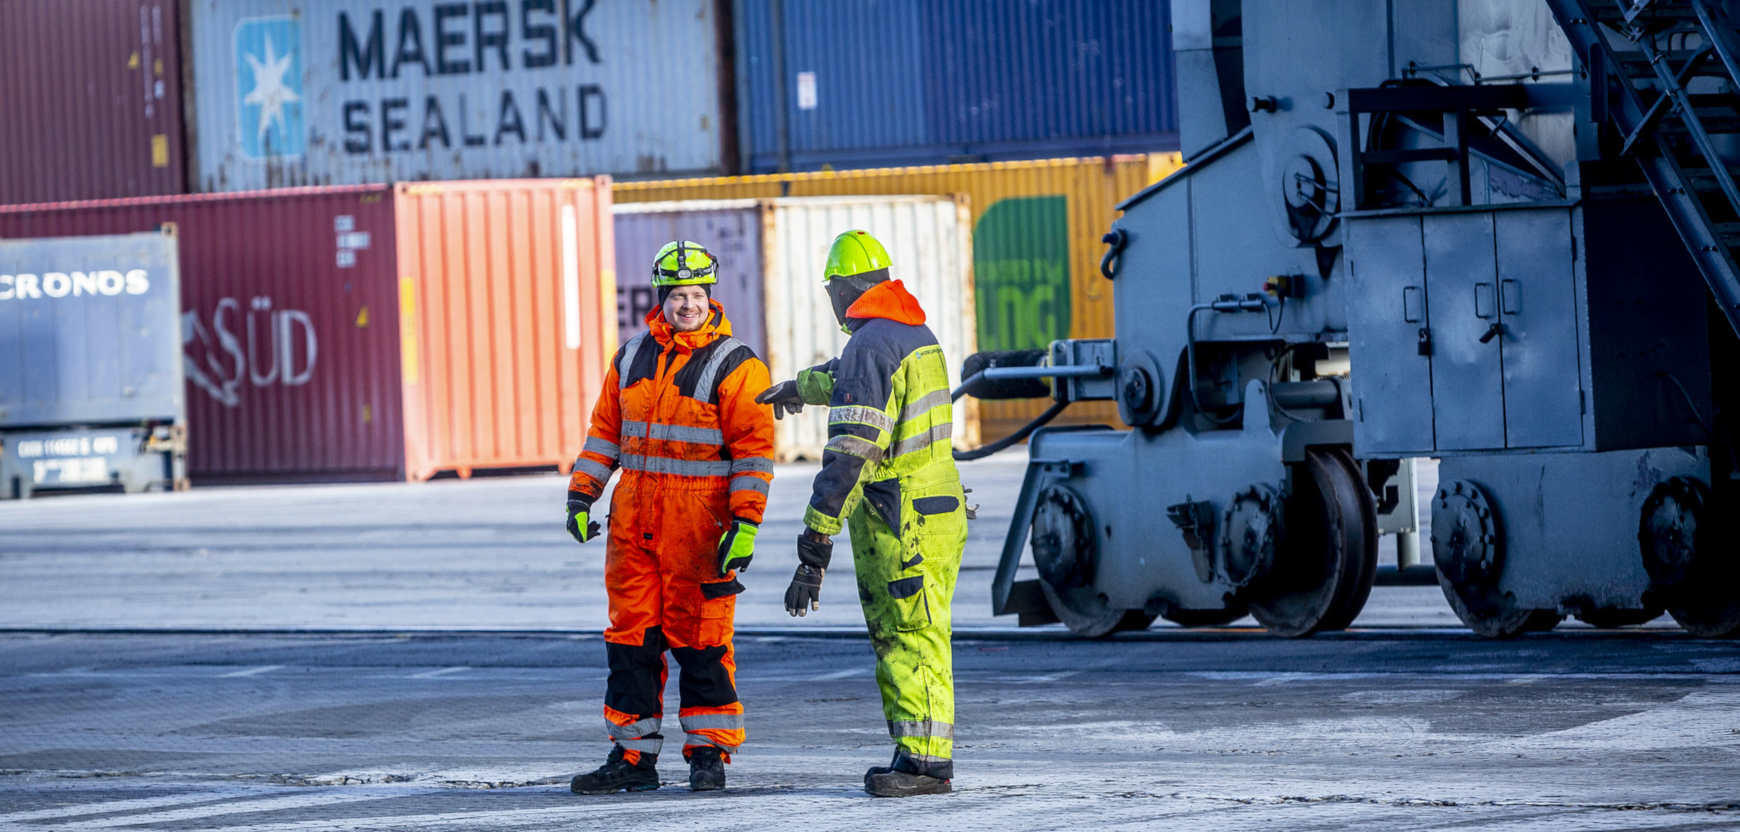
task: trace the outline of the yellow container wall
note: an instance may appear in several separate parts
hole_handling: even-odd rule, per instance
[[[975,291],[978,300],[979,350],[1040,347],[1057,337],[1093,338],[1113,335],[1112,286],[1099,274],[1100,238],[1111,226],[1118,202],[1183,167],[1178,153],[1164,153],[1005,162],[614,183],[614,201],[621,203],[679,200],[887,194],[965,194],[968,198],[973,226]],[[982,435],[988,441],[1014,431],[1048,406],[1049,399],[981,403]],[[1074,404],[1056,423],[1119,423],[1113,403]],[[1057,291],[1064,278],[1057,270],[1067,270],[1068,296]]]

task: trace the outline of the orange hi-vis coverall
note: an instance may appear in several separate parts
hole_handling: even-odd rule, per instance
[[[773,423],[770,406],[754,403],[755,394],[769,386],[768,369],[749,346],[734,338],[719,302],[711,301],[712,315],[699,330],[676,333],[656,308],[646,317],[651,330],[631,339],[617,352],[594,410],[588,437],[572,471],[569,491],[596,500],[614,468],[623,469],[611,502],[605,575],[610,622],[605,634],[609,671],[604,711],[608,734],[631,764],[661,749],[662,696],[668,671],[663,652],[668,648],[681,667],[679,719],[685,734],[684,757],[699,746],[718,746],[727,761],[745,738],[742,706],[736,694],[733,631],[734,596],[743,590],[734,573],[718,575],[717,546],[735,519],[761,523],[773,470]]]

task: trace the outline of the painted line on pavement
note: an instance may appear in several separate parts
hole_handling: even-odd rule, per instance
[[[518,809],[361,817],[257,823],[222,827],[223,832],[342,832],[346,830],[413,829],[423,830],[457,826],[470,830],[481,829],[503,830],[527,823],[549,820],[572,821],[585,816],[588,808],[583,801],[575,801],[575,805]]]
[[[269,665],[265,666],[260,666],[228,673],[221,674],[219,678],[233,678],[248,677],[266,673],[283,668],[285,665]]]
[[[866,674],[870,671],[870,668],[861,666],[810,677],[807,681],[830,681],[843,679]]]
[[[0,823],[5,823],[149,809],[165,806],[185,805],[235,796],[235,792],[189,792],[171,796],[131,799],[71,805],[47,809],[0,814]]]
[[[99,829],[146,824],[166,824],[228,815],[303,809],[346,803],[381,800],[413,795],[432,794],[434,790],[422,789],[392,792],[372,790],[364,792],[348,791],[337,792],[327,791],[240,800],[204,806],[129,814],[124,816],[76,822],[63,828],[74,829]]]
[[[470,666],[454,666],[424,672],[411,675],[406,678],[421,679],[428,679],[441,678],[462,672],[470,669]]]

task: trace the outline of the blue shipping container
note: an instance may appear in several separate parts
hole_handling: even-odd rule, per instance
[[[1178,123],[1168,3],[1150,0],[742,0],[734,5],[739,124],[744,167],[749,172],[973,161],[1176,150]]]
[[[184,487],[185,415],[178,247],[173,229],[128,235],[0,240],[0,499],[27,497],[38,489],[118,486],[127,491]]]

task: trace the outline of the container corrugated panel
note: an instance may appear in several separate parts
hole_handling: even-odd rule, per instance
[[[700,243],[719,258],[720,272],[712,296],[722,304],[733,327],[733,334],[765,357],[769,343],[765,332],[762,227],[764,206],[752,199],[679,203],[657,203],[614,206],[617,253],[619,338],[623,341],[647,329],[644,316],[657,305],[657,295],[650,282],[651,262],[659,247],[672,240],[685,239]]]
[[[194,108],[193,189],[223,191],[265,187],[441,179],[717,172],[736,154],[735,113],[728,107],[730,67],[722,59],[720,0],[627,0],[605,3],[538,0],[519,2],[448,3],[418,0],[189,0]]]
[[[181,334],[189,427],[189,475],[197,481],[392,478],[403,476],[404,436],[400,405],[397,304],[391,191],[384,187],[354,187],[218,196],[160,197],[0,208],[0,237],[138,232],[174,223],[180,244],[182,300]]]
[[[400,305],[408,477],[421,480],[438,471],[455,470],[464,476],[477,467],[567,466],[580,449],[608,362],[616,349],[614,253],[608,178],[412,184],[397,186]]]
[[[1176,150],[1178,125],[1169,4],[1152,0],[1034,0],[988,4],[977,0],[868,0],[843,13],[839,3],[745,0],[736,6],[738,100],[746,170],[754,172],[934,162]]]
[[[949,197],[915,196],[907,197],[818,197],[769,200],[765,230],[766,252],[768,367],[775,380],[791,378],[799,371],[838,356],[847,343],[821,281],[833,238],[844,230],[863,229],[879,239],[895,263],[888,273],[915,295],[948,363],[950,389],[960,386],[961,362],[977,350],[974,334],[971,219],[964,201]],[[781,460],[820,459],[828,437],[828,408],[806,407],[802,413],[779,420],[774,426],[774,449]],[[963,399],[955,404],[955,446],[973,448],[979,441],[978,401]]]
[[[180,425],[184,418],[179,321],[180,298],[175,234],[161,231],[155,233],[39,239],[0,240],[0,428],[162,423]]]
[[[181,193],[184,189],[179,0],[9,0],[0,4],[0,148],[0,204]]]
[[[978,350],[1042,348],[1057,338],[1107,338],[1113,335],[1112,287],[1100,274],[1101,235],[1110,228],[1118,202],[1182,167],[1177,153],[895,168],[642,182],[617,182],[616,202],[862,194],[966,194],[972,215],[974,287]],[[1048,400],[981,402],[980,411],[985,436],[996,439],[1032,419],[1050,404]],[[1058,424],[1120,423],[1112,402],[1074,404],[1059,417]],[[830,317],[825,300],[813,314]]]

